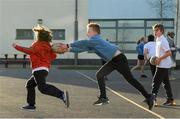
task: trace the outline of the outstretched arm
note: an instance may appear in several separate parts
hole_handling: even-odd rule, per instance
[[[78,53],[92,50],[93,48],[94,47],[98,44],[97,41],[91,40],[80,40],[73,43],[67,44],[61,43],[57,43],[56,45],[56,43],[51,46],[53,46],[52,48],[54,52],[61,54],[70,51],[68,52],[73,52]],[[56,47],[57,45],[57,49]]]
[[[17,50],[23,52],[27,54],[32,54],[33,53],[33,49],[31,48],[23,47],[18,45],[14,43],[11,45]]]
[[[89,39],[91,40],[84,39],[86,40],[80,40],[73,43],[70,43],[69,46],[72,47],[83,48],[87,47],[85,48],[89,47],[93,47],[97,45],[98,44],[97,41],[93,40]]]
[[[72,52],[80,52],[89,51],[93,49],[93,47],[94,47],[99,43],[96,41],[91,39],[89,40],[83,40],[77,41],[73,43],[70,43],[69,46],[69,51]]]
[[[68,51],[71,52],[79,53],[82,52],[89,51],[89,48],[83,47],[85,48],[72,47],[70,47]]]

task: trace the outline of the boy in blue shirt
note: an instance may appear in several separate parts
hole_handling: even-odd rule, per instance
[[[131,71],[131,72],[138,68],[140,68],[141,73],[141,77],[143,78],[147,78],[147,77],[144,73],[144,67],[145,63],[144,56],[144,49],[145,41],[146,43],[145,37],[141,37],[138,41],[137,43],[136,50],[138,54],[137,65],[132,68]]]
[[[77,53],[87,51],[93,51],[104,60],[107,62],[97,71],[96,76],[98,83],[100,91],[100,95],[98,100],[94,102],[94,105],[99,105],[108,104],[109,102],[109,100],[107,96],[106,95],[105,83],[104,76],[106,76],[112,72],[113,70],[117,70],[118,72],[124,76],[124,77],[128,82],[129,83],[139,91],[140,91],[143,96],[144,96],[146,100],[150,110],[153,108],[154,104],[153,100],[154,98],[154,96],[150,94],[147,93],[147,92],[141,84],[135,79],[131,73],[129,68],[128,63],[126,56],[122,53],[116,45],[112,44],[105,40],[100,37],[100,27],[98,24],[94,23],[91,23],[87,25],[87,33],[88,39],[82,40],[77,41],[73,43],[61,45],[63,46],[61,47],[63,52],[67,50],[70,52],[75,52]]]

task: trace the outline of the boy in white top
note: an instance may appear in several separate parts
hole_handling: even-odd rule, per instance
[[[170,60],[171,53],[169,45],[167,40],[163,34],[164,32],[164,26],[161,24],[155,24],[153,27],[154,35],[156,38],[156,56],[158,57],[156,61],[156,71],[154,77],[153,76],[152,92],[156,97],[158,92],[158,91],[161,84],[163,81],[164,87],[164,88],[166,91],[167,97],[167,101],[162,105],[175,105],[175,104],[172,93],[171,86],[169,80],[168,71],[171,66],[171,58]]]
[[[149,34],[147,38],[148,42],[144,45],[144,57],[146,61],[149,61],[151,57],[156,55],[156,42],[153,40],[155,40],[154,35],[150,34],[150,36]],[[156,70],[156,66],[151,64],[152,63],[149,63],[151,70],[152,76],[154,76]]]

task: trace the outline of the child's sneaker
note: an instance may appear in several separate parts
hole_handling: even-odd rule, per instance
[[[35,111],[36,107],[34,106],[32,106],[28,104],[29,105],[26,105],[22,107],[21,108],[21,109],[31,111]]]
[[[155,98],[154,105],[154,106],[158,106],[157,100]],[[147,103],[148,103],[148,100],[146,99],[142,102]]]
[[[100,96],[96,102],[95,101],[93,105],[101,105],[108,104],[109,103],[109,99],[107,98],[100,98]]]
[[[69,96],[68,91],[64,91],[63,98],[64,99],[62,99],[65,104],[68,109],[70,104],[69,100]]]
[[[147,103],[149,107],[149,110],[153,110],[151,109],[155,106],[155,102],[156,98],[155,94],[151,94],[151,96],[147,99]]]
[[[172,99],[167,99],[167,101],[162,105],[168,106],[172,106],[176,105],[175,101]]]

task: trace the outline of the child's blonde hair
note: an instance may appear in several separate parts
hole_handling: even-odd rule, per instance
[[[155,30],[160,30],[162,33],[163,35],[164,31],[164,26],[161,24],[156,24],[152,27],[154,31]]]
[[[99,35],[100,33],[100,25],[96,23],[89,23],[87,26],[87,28],[90,28],[90,26],[93,30],[94,31],[98,33]]]
[[[37,26],[33,28],[33,32],[37,35],[37,39],[38,41],[42,41],[51,42],[52,40],[52,33],[47,27],[41,26],[37,25],[39,26]]]

